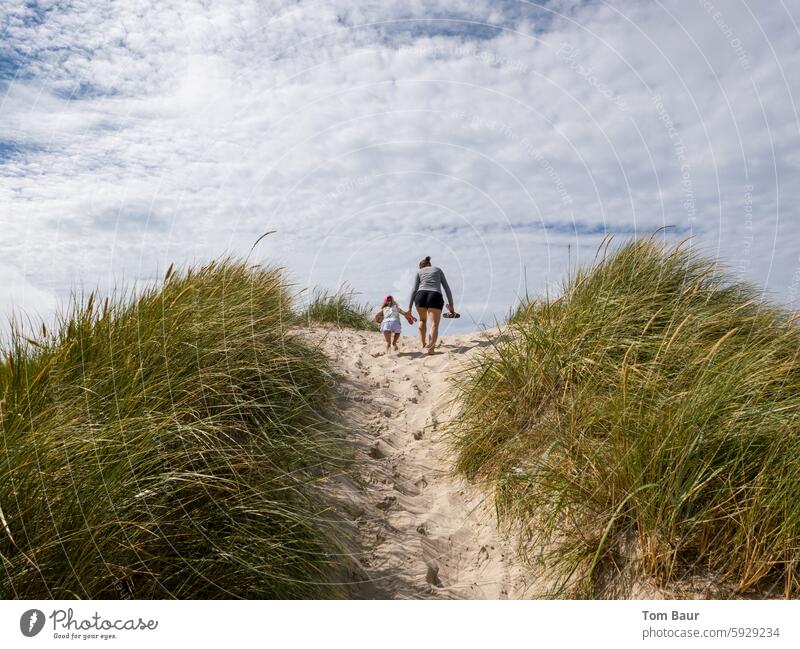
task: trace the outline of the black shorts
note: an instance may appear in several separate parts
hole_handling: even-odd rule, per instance
[[[442,310],[444,306],[444,299],[441,293],[437,291],[431,291],[426,290],[422,291],[418,291],[415,296],[415,305],[419,308],[426,308]]]

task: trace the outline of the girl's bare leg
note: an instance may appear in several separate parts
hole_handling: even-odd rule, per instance
[[[387,354],[390,350],[391,346],[391,341],[392,333],[389,331],[384,331],[383,333],[386,345],[386,352]]]
[[[419,316],[419,332],[421,343],[421,345],[424,349],[427,345],[427,339],[426,341],[427,331],[426,321],[427,315],[427,308],[417,307],[418,312]]]
[[[393,336],[393,340],[392,345],[395,351],[398,351],[398,342],[400,335],[401,334],[395,333]]]
[[[438,338],[439,325],[441,320],[442,312],[440,309],[429,309],[432,317],[430,332],[430,342],[428,348],[428,353],[430,354],[434,353],[435,348]]]

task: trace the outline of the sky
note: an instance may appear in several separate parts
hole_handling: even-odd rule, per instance
[[[591,263],[605,235],[619,242],[669,226],[658,236],[676,242],[688,237],[699,251],[719,259],[735,277],[755,283],[769,299],[797,307],[800,302],[800,0],[573,1],[465,0],[282,2],[164,0],[0,2],[0,318],[18,312],[47,319],[73,290],[145,286],[159,279],[171,262],[183,267],[228,255],[244,257],[261,233],[276,230],[255,248],[249,261],[285,265],[298,291],[347,286],[363,301],[375,304],[388,292],[406,303],[418,261],[427,254],[446,272],[462,319],[446,323],[444,333],[473,330],[502,319],[522,295],[556,294],[569,265]]]

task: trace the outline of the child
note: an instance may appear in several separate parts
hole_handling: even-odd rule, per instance
[[[386,353],[390,353],[392,346],[396,352],[398,349],[397,343],[401,333],[401,326],[400,315],[403,315],[411,325],[416,320],[409,311],[402,310],[391,295],[387,295],[384,299],[381,309],[375,316],[375,321],[380,324],[380,331],[383,333],[386,345]]]

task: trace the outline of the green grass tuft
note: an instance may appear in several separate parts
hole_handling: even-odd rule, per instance
[[[330,323],[338,326],[362,330],[377,331],[378,327],[373,318],[374,313],[370,309],[368,305],[361,305],[356,302],[354,291],[343,289],[335,293],[317,289],[312,295],[306,308],[299,316],[300,321],[309,324],[321,324]]]
[[[0,366],[0,400],[3,440],[0,456],[0,598],[207,598],[230,597],[262,598],[331,597],[341,594],[331,582],[340,535],[325,521],[326,509],[315,483],[339,463],[335,444],[322,415],[329,401],[330,374],[326,358],[289,331],[296,321],[284,272],[227,260],[182,273],[169,271],[163,283],[135,297],[122,295],[97,304],[93,295],[73,303],[52,333],[44,329],[36,340],[15,331]]]
[[[520,532],[526,552],[541,557],[559,579],[558,591],[574,596],[611,597],[629,594],[631,583],[643,577],[669,589],[700,582],[719,596],[760,595],[800,597],[800,330],[792,312],[763,302],[753,287],[734,281],[713,263],[680,247],[668,248],[647,240],[636,240],[569,279],[560,298],[526,301],[513,315],[498,342],[481,354],[456,385],[460,414],[451,427],[459,470],[471,478],[486,480],[494,489],[499,516]]]

